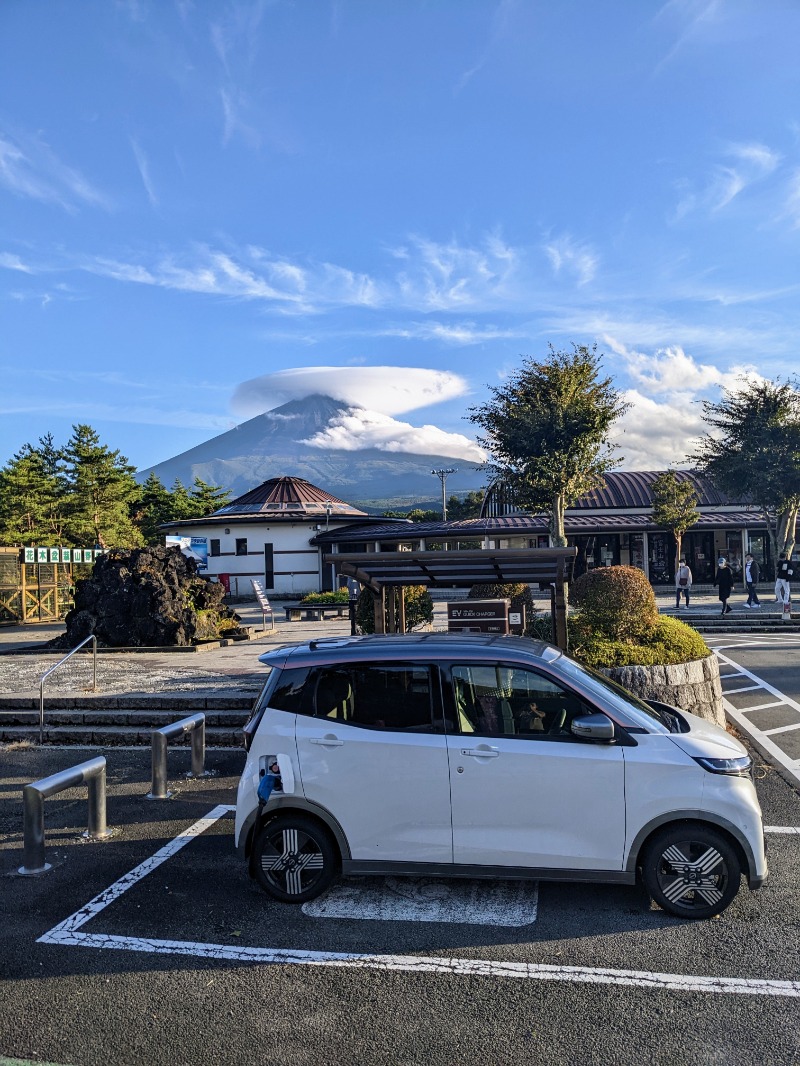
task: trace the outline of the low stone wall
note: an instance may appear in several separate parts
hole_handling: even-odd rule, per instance
[[[725,728],[726,722],[723,704],[718,659],[713,654],[705,658],[675,665],[653,666],[629,666],[606,669],[602,671],[623,686],[642,698],[655,700],[672,705],[697,715]]]

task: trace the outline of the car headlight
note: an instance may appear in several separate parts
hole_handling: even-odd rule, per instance
[[[731,758],[694,757],[694,761],[711,773],[735,776],[749,776],[752,764],[751,758],[746,755],[741,757]]]

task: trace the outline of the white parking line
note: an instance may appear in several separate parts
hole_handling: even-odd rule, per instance
[[[735,690],[723,694],[723,706],[729,719],[735,722],[742,731],[761,748],[800,785],[800,760],[790,758],[775,742],[770,739],[771,735],[792,731],[800,726],[800,722],[767,730],[762,730],[746,716],[759,708],[754,707],[743,709],[736,708],[725,696],[735,694]],[[762,689],[774,697],[776,702],[765,706],[784,706],[800,713],[800,703],[793,699],[724,654],[721,648],[715,648],[714,652],[720,662],[739,671],[741,675],[750,679],[754,684],[754,688]]]
[[[800,981],[694,975],[589,967],[557,966],[546,964],[448,957],[333,952],[253,947],[135,937],[83,932],[79,928],[223,816],[234,809],[231,805],[219,805],[79,910],[41,936],[37,942],[54,945],[129,951],[273,965],[298,965],[431,973],[452,976],[471,976],[643,987],[657,991],[702,992],[713,994],[738,994],[774,997],[800,998]],[[800,829],[792,827],[773,827],[768,831],[800,834]]]

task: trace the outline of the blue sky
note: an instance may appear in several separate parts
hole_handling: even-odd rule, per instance
[[[64,443],[74,422],[88,422],[138,468],[157,463],[290,398],[321,390],[363,406],[317,444],[322,447],[375,444],[475,458],[473,426],[462,417],[527,356],[545,357],[548,345],[598,344],[607,371],[632,405],[617,433],[624,469],[653,469],[680,462],[702,428],[699,403],[747,374],[782,379],[796,371],[800,313],[800,5],[788,0],[613,0],[486,0],[283,0],[227,3],[223,0],[5,0],[0,6],[0,463],[47,431]]]

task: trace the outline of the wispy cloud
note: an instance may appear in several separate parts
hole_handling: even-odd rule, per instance
[[[507,28],[510,16],[516,6],[516,0],[501,0],[492,13],[490,30],[487,42],[475,61],[466,69],[462,72],[455,86],[455,94],[460,93],[477,73],[481,71],[489,61],[492,54]]]
[[[414,322],[402,325],[390,326],[373,331],[371,335],[378,336],[397,337],[414,340],[436,340],[448,345],[458,346],[473,345],[499,339],[523,338],[530,335],[524,330],[497,327],[492,325],[482,326],[472,322],[459,322],[449,323],[438,321]]]
[[[27,274],[34,274],[34,270],[28,265],[21,260],[19,256],[11,253],[0,253],[0,267],[3,268],[16,271]]]
[[[131,137],[131,145],[143,185],[151,205],[154,207],[158,207],[158,197],[155,191],[150,172],[150,167],[148,158],[144,151],[135,139]]]
[[[92,185],[78,170],[62,162],[45,142],[35,137],[16,138],[0,133],[0,183],[16,195],[44,202],[53,203],[70,212],[77,210],[81,206],[101,207],[107,210],[112,206],[109,199]]]
[[[544,244],[544,250],[549,259],[555,274],[569,274],[574,276],[579,286],[585,285],[593,279],[597,270],[598,258],[596,254],[588,245],[579,243],[568,235],[564,235]]]
[[[773,173],[781,162],[780,154],[758,142],[746,143],[735,143],[728,146],[724,153],[726,162],[717,164],[702,188],[696,189],[684,182],[684,191],[675,211],[675,220],[679,220],[697,210],[704,210],[712,214],[722,211],[747,188],[761,181]]]
[[[477,246],[466,246],[454,240],[445,244],[415,235],[404,245],[393,249],[391,253],[405,264],[396,279],[404,304],[426,310],[453,310],[494,306],[508,301],[512,294],[519,257],[518,251],[496,235],[489,235]]]
[[[685,49],[691,45],[713,38],[713,34],[717,26],[726,14],[725,8],[720,0],[669,0],[659,10],[654,19],[655,26],[668,26],[673,39],[666,53],[653,69],[653,74],[657,75]]]

